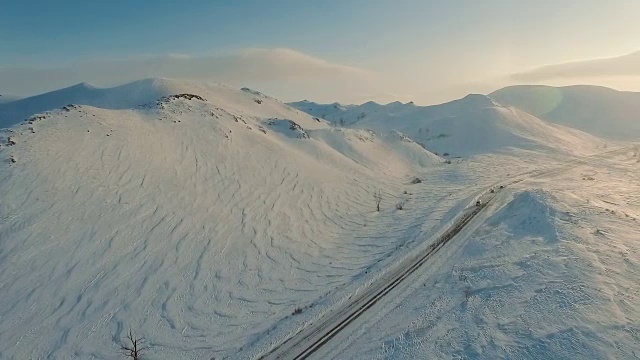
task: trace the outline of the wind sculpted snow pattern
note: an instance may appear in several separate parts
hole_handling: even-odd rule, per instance
[[[198,86],[155,79],[146,85],[164,88],[165,97],[130,109],[108,109],[78,104],[31,116],[24,122],[3,131],[0,137],[0,294],[0,358],[114,358],[128,329],[147,339],[151,355],[166,358],[206,358],[239,355],[286,319],[303,320],[305,315],[292,316],[298,307],[309,311],[329,293],[356,283],[372,265],[386,258],[430,223],[426,205],[443,196],[409,186],[411,178],[446,168],[438,157],[414,146],[397,153],[395,147],[405,147],[370,134],[365,138],[352,130],[333,132],[327,124],[260,94],[221,87]],[[373,194],[379,190],[383,195],[382,213],[376,212]],[[399,201],[413,211],[399,212],[394,207]],[[416,158],[423,158],[424,168],[411,163]]]
[[[501,154],[466,147],[471,157],[447,163],[402,132],[339,128],[251,89],[238,90],[159,79],[149,79],[110,89],[99,89],[86,84],[8,103],[0,111],[5,129],[0,132],[0,358],[114,358],[128,329],[146,339],[150,358],[245,358],[255,356],[353,294],[389,264],[406,255],[475,200],[481,190],[511,174],[564,162],[571,153],[542,146],[515,148]],[[521,128],[538,133],[536,142],[551,134],[532,119],[521,117],[525,125],[505,121],[500,124],[511,128],[506,139]],[[584,153],[601,151],[603,144],[581,135],[572,139]],[[381,210],[376,212],[375,193],[382,194]],[[493,141],[505,143],[502,133],[492,132]],[[464,126],[454,129],[456,137],[465,138]],[[468,110],[465,106],[452,106],[457,113]]]
[[[514,148],[541,151],[561,151],[574,155],[595,152],[606,144],[603,140],[578,130],[544,121],[517,108],[504,106],[487,96],[472,94],[463,98],[443,104],[431,106],[417,106],[412,103],[404,104],[398,102],[382,105],[371,102],[360,105],[318,104],[307,101],[291,103],[293,107],[328,120],[334,124],[360,129],[371,129],[379,133],[399,132],[430,151],[450,159],[493,153],[500,151],[510,151]]]
[[[469,233],[460,243],[443,250],[443,256],[429,271],[414,278],[413,286],[409,286],[401,300],[388,302],[376,316],[359,325],[366,330],[341,339],[344,351],[332,354],[339,360],[355,357],[392,359],[447,358],[588,359],[634,359],[640,351],[640,329],[638,325],[640,297],[635,281],[640,275],[640,248],[637,243],[640,200],[636,195],[640,185],[636,176],[640,162],[636,150],[610,161],[592,162],[569,171],[522,182],[505,194],[496,204],[494,212],[478,229]]]

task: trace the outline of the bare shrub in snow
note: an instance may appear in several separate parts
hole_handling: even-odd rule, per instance
[[[304,311],[313,307],[313,305],[311,304],[303,307],[299,306],[295,308],[292,314],[293,315],[298,315],[302,313]]]
[[[129,332],[125,340],[125,344],[121,346],[121,350],[127,357],[132,359],[137,360],[141,359],[143,352],[149,348],[145,344],[144,338],[136,338],[130,329]]]
[[[459,272],[458,275],[458,280],[462,282],[466,282],[468,278],[466,274],[463,272]]]
[[[470,286],[466,286],[464,290],[465,300],[468,301],[472,294]]]
[[[380,204],[382,199],[382,195],[380,191],[376,191],[378,192],[374,193],[374,198],[376,205],[376,211],[380,212]]]
[[[196,99],[202,101],[207,101],[207,100],[198,95],[192,94],[183,93],[181,94],[177,94],[164,97],[159,100],[163,102],[168,102],[172,100],[179,99],[184,99],[189,100]]]

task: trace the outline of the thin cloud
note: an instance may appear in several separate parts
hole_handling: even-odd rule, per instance
[[[149,56],[118,60],[108,60],[77,64],[56,68],[0,67],[0,93],[6,93],[28,95],[52,90],[82,82],[88,82],[103,86],[109,86],[148,77],[164,77],[219,82],[237,86],[247,83],[274,82],[286,81],[313,84],[327,84],[332,83],[337,86],[358,82],[367,82],[376,75],[372,72],[352,66],[330,62],[291,49],[278,48],[274,49],[246,49],[233,54],[216,56],[194,56],[187,54],[172,54],[160,56]]]
[[[634,53],[618,57],[571,62],[540,67],[530,71],[512,74],[511,79],[516,81],[525,82],[536,82],[556,79],[587,78],[605,77],[626,76],[640,76],[640,51]]]

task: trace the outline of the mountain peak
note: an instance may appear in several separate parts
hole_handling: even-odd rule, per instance
[[[548,121],[573,127],[602,137],[621,140],[636,139],[640,133],[640,93],[620,91],[601,86],[579,85],[560,87],[537,85],[518,85],[503,88],[494,92],[489,95],[502,104],[515,107]]]
[[[372,108],[378,108],[384,105],[382,105],[376,102],[372,101],[369,101],[359,106],[366,109],[367,108],[371,109]]]
[[[79,83],[70,87],[70,88],[83,89],[93,89],[97,88],[97,87],[87,82],[82,82],[80,83]]]
[[[17,123],[32,115],[46,111],[60,108],[68,104],[86,105],[109,109],[123,109],[132,108],[155,101],[163,97],[186,93],[202,96],[201,92],[205,92],[206,88],[192,83],[162,78],[148,78],[113,87],[97,87],[91,84],[84,82],[73,85],[69,87],[22,99],[6,102],[0,102],[0,128],[7,127]]]

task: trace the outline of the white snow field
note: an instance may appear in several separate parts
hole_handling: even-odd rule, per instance
[[[631,140],[640,137],[640,93],[619,91],[603,87],[583,85],[562,87],[540,86],[529,86],[524,85],[508,87],[494,92],[488,95],[502,104],[517,107],[531,114],[552,122],[569,126],[606,138]]]
[[[166,80],[146,80],[114,89],[93,89],[89,92],[108,95],[91,97],[94,104],[105,104],[113,109],[78,105],[38,115],[3,132],[0,151],[0,322],[0,358],[114,358],[124,332],[130,329],[147,339],[152,357],[181,358],[241,357],[242,349],[263,338],[297,309],[319,304],[328,293],[353,284],[372,265],[388,257],[425,223],[425,208],[407,203],[416,210],[396,213],[394,206],[401,201],[433,202],[443,194],[403,194],[413,177],[447,166],[441,159],[411,142],[402,142],[361,131],[336,129],[263,95],[216,86],[208,87]],[[194,93],[207,100],[179,98],[127,109],[110,99],[150,99],[144,93],[160,95]],[[376,213],[373,194],[382,191],[384,212]],[[51,93],[39,98],[63,98]]]
[[[445,359],[452,358],[475,359],[636,359],[640,353],[640,292],[638,286],[640,271],[639,219],[640,215],[640,157],[637,150],[606,161],[593,161],[568,171],[533,179],[519,184],[501,194],[490,215],[467,233],[463,240],[445,248],[429,270],[413,277],[408,285],[399,291],[399,296],[385,304],[372,316],[357,323],[353,332],[341,339],[340,347],[326,350],[325,356],[338,359],[362,358],[375,359]]]
[[[426,111],[432,118],[407,117],[396,126],[385,124],[385,116],[366,115],[367,126],[336,127],[316,114],[309,115],[256,91],[150,78],[106,90],[85,84],[0,105],[0,163],[0,358],[103,359],[123,358],[118,350],[127,331],[146,339],[148,359],[254,359],[336,305],[345,302],[387,268],[425,244],[492,184],[518,174],[556,166],[619,146],[576,130],[548,123],[515,108],[504,107],[485,97],[473,96]],[[500,194],[489,217],[477,221],[467,237],[438,253],[437,260],[350,329],[326,344],[317,357],[358,358],[543,358],[554,353],[561,357],[626,358],[638,353],[638,246],[633,242],[638,232],[638,149],[613,158],[594,157],[568,172],[534,178]],[[448,134],[439,138],[419,137],[426,127]],[[450,164],[423,147],[447,154]],[[376,211],[376,194],[381,193],[380,212]]]
[[[575,154],[584,154],[604,145],[603,141],[593,136],[575,129],[547,122],[540,119],[515,107],[503,106],[488,96],[471,94],[464,98],[440,105],[428,106],[417,106],[412,103],[404,104],[398,102],[382,105],[371,102],[360,105],[343,106],[338,104],[323,105],[305,101],[289,104],[294,107],[339,125],[343,125],[354,128],[368,128],[380,133],[386,133],[392,130],[401,132],[426,148],[447,158],[464,157],[485,153],[491,153],[515,147],[522,149],[543,149],[560,150]]]

